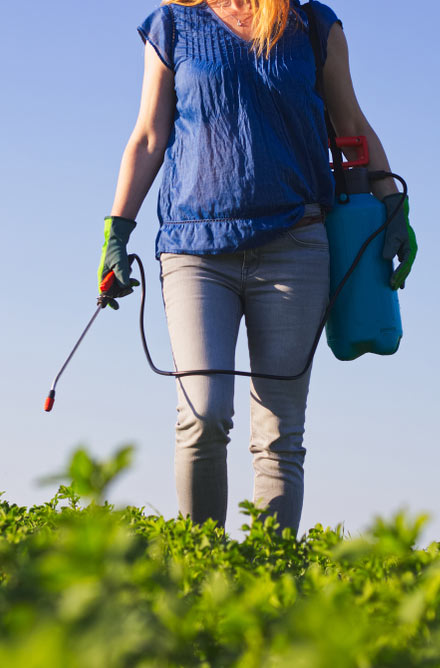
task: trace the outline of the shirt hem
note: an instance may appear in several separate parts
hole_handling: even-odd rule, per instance
[[[160,253],[167,253],[201,255],[214,255],[237,252],[260,246],[274,239],[278,234],[287,229],[294,227],[303,217],[322,212],[321,204],[301,204],[288,212],[283,214],[247,219],[231,218],[203,219],[171,222],[167,221],[161,225],[156,240],[156,259],[160,259]]]

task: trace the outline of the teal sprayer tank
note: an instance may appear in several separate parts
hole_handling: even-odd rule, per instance
[[[385,229],[369,245],[337,298],[326,325],[327,342],[336,357],[341,360],[353,360],[367,352],[382,355],[391,355],[397,351],[402,335],[402,326],[397,292],[391,289],[389,282],[393,267],[392,262],[382,259]],[[330,252],[330,296],[334,295],[335,290],[352,263],[365,240],[386,222],[386,212],[384,204],[370,193],[367,167],[356,167],[346,171],[345,176],[348,193],[347,203],[337,202],[327,217],[326,223]]]

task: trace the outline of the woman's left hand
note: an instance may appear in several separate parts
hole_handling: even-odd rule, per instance
[[[417,253],[418,248],[415,233],[409,222],[409,204],[407,197],[395,216],[386,229],[385,234],[385,241],[383,249],[383,258],[391,260],[397,255],[400,263],[391,275],[390,282],[391,287],[395,290],[404,288],[406,279],[410,272]],[[388,218],[392,215],[399,203],[402,197],[400,193],[387,195],[383,200],[386,208]]]

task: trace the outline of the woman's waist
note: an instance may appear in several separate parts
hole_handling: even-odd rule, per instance
[[[172,221],[162,220],[156,243],[156,254],[158,258],[161,252],[202,254],[206,253],[213,254],[240,250],[264,244],[279,234],[282,229],[287,230],[296,226],[325,221],[319,204],[305,204],[301,203],[284,212],[271,213],[255,218],[219,218]]]
[[[324,207],[317,203],[307,204],[304,207],[304,214],[302,218],[291,227],[295,228],[302,227],[320,222],[325,223],[325,211]]]

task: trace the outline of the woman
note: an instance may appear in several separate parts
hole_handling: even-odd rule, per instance
[[[235,347],[241,316],[246,320],[251,369],[255,372],[293,376],[302,369],[328,300],[329,262],[324,213],[333,206],[333,182],[329,166],[322,97],[315,91],[315,63],[308,32],[307,17],[296,0],[166,0],[138,29],[145,44],[145,71],[139,117],[124,153],[111,216],[107,218],[99,281],[112,268],[118,280],[108,295],[120,298],[133,290],[125,248],[138,211],[162,163],[164,171],[158,209],[160,224],[155,253],[161,264],[162,290],[176,369],[233,368]],[[175,468],[180,511],[200,524],[210,516],[224,527],[227,503],[226,449],[233,416],[233,376],[189,376],[177,381],[178,401]],[[255,473],[254,501],[277,515],[280,526],[298,530],[303,501],[304,423],[310,371],[297,381],[253,380],[251,384],[251,444]],[[330,7],[314,1],[324,69],[324,89],[330,117],[339,136],[366,135],[370,151],[370,169],[390,171],[385,152],[357,103],[350,76],[347,46],[341,24]],[[398,193],[393,179],[378,182],[373,193],[380,198]]]

